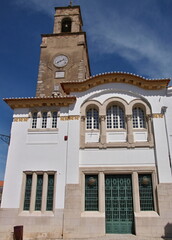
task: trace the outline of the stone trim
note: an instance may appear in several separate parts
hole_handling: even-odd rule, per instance
[[[151,110],[147,103],[139,99],[134,100],[129,103],[122,99],[117,97],[107,99],[103,104],[102,104],[95,100],[91,100],[84,103],[81,107],[81,111],[80,134],[80,145],[81,149],[88,148],[100,148],[125,147],[129,148],[140,147],[153,147],[154,145],[152,127],[152,119]],[[106,122],[106,111],[109,106],[114,104],[119,105],[124,110],[125,118],[125,128],[121,129],[107,129]],[[99,113],[99,129],[86,129],[86,113],[87,109],[92,107],[96,108]],[[138,128],[133,128],[132,117],[133,113],[132,111],[134,107],[139,107],[143,109],[145,116],[146,128],[142,129]],[[126,133],[126,139],[119,141],[107,142],[107,133],[111,133],[110,132],[115,134],[120,133],[118,134]],[[90,132],[90,134],[97,132],[100,134],[99,141],[95,142],[85,142],[85,134]],[[147,141],[134,141],[134,133],[145,133],[147,137]]]
[[[158,211],[157,202],[156,190],[157,184],[156,168],[152,166],[153,167],[106,167],[94,168],[84,167],[80,168],[80,178],[82,193],[82,197],[81,202],[82,200],[81,208],[81,212],[84,217],[84,213],[88,212],[90,211],[85,211],[84,206],[85,208],[85,175],[88,174],[96,174],[98,175],[99,187],[99,211],[91,211],[92,216],[97,215],[97,213],[100,213],[105,214],[105,183],[104,179],[106,174],[115,174],[113,175],[120,174],[131,174],[132,179],[133,199],[133,208],[134,214],[145,212],[144,211],[140,211],[140,204],[139,189],[138,174],[151,174],[152,176],[153,195],[154,201],[155,210],[153,211],[146,211],[147,212],[146,216],[150,216],[149,215],[150,212],[156,213]]]
[[[63,90],[68,94],[70,94],[70,92],[82,92],[92,88],[103,84],[112,83],[121,83],[130,84],[146,90],[158,90],[163,89],[167,87],[170,81],[170,79],[157,79],[153,80],[149,79],[146,79],[140,76],[137,76],[133,74],[120,72],[113,72],[111,73],[106,73],[90,77],[90,78],[80,82],[69,82],[61,83]]]
[[[23,174],[23,178],[21,190],[21,197],[19,211],[19,215],[25,216],[31,215],[36,216],[34,215],[39,215],[40,217],[40,214],[43,215],[52,215],[55,209],[55,199],[56,185],[56,181],[57,175],[55,171],[24,171]],[[53,207],[52,211],[47,211],[46,208],[47,197],[48,179],[48,175],[50,175],[53,174],[54,176],[54,190],[53,203]],[[37,176],[39,175],[42,174],[43,176],[43,181],[42,196],[42,200],[41,209],[40,211],[36,210],[35,211],[36,192],[37,180]],[[24,206],[25,195],[26,181],[26,177],[28,174],[32,174],[32,185],[31,190],[30,209],[28,210],[23,210]],[[50,212],[51,214],[48,213]]]
[[[152,114],[152,117],[155,118],[163,118],[164,116],[164,114],[156,113],[157,114]]]
[[[27,117],[14,117],[13,120],[13,122],[27,122],[29,118]]]
[[[80,118],[80,116],[78,115],[72,115],[70,116],[60,116],[60,120],[62,121],[75,120],[79,120]]]

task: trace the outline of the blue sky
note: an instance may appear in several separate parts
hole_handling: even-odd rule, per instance
[[[116,71],[131,72],[149,78],[172,78],[172,32],[171,28],[172,24],[172,0],[106,0],[73,0],[73,5],[80,5],[84,24],[83,30],[87,32],[87,37],[92,75],[103,72]],[[12,121],[12,111],[2,100],[2,98],[13,97],[22,97],[35,96],[36,83],[37,79],[41,39],[40,34],[45,33],[52,33],[54,9],[55,6],[67,6],[70,0],[5,0],[1,2],[0,13],[0,80],[0,133],[9,135]],[[3,179],[7,152],[7,146],[4,142],[0,141],[0,180]]]

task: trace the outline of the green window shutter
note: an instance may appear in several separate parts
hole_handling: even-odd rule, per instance
[[[139,174],[139,186],[140,202],[140,207],[141,211],[154,211],[154,203],[153,194],[152,179],[152,175],[150,174]]]
[[[98,200],[98,175],[86,175],[85,178],[85,211],[96,211],[100,210],[98,208],[99,201]]]
[[[48,211],[52,211],[53,209],[53,204],[54,188],[54,175],[48,175],[48,182],[47,197],[47,201],[46,210]]]
[[[28,175],[26,175],[26,182],[25,191],[24,206],[24,210],[29,210],[30,208],[31,191],[32,185],[32,174]]]
[[[41,210],[42,200],[42,196],[43,182],[43,175],[38,175],[37,178],[37,183],[36,194],[35,209],[35,210],[39,210],[37,211]]]

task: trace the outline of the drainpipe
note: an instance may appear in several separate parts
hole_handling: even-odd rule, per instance
[[[66,160],[65,175],[65,181],[64,188],[65,186],[64,192],[65,190],[64,195],[64,209],[63,213],[62,226],[62,232],[61,236],[62,234],[62,240],[64,237],[64,220],[65,222],[64,216],[65,208],[66,192],[67,176],[67,171],[68,163],[67,165],[68,161],[68,146],[69,130],[69,106],[68,109],[68,113],[67,118],[68,116],[67,125],[67,132],[66,134],[68,135],[64,136],[64,139],[62,140],[67,141],[66,146]]]
[[[170,148],[169,137],[167,127],[167,123],[166,116],[167,106],[162,106],[161,111],[161,112],[164,116],[165,128],[166,133],[167,143],[168,150],[169,162],[171,171],[172,173],[172,166],[171,159]]]

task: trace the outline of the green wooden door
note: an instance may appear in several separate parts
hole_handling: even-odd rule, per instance
[[[106,175],[105,178],[105,200],[106,222],[106,233],[133,233],[134,228],[133,207],[132,188],[132,184],[131,175]]]

